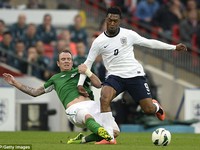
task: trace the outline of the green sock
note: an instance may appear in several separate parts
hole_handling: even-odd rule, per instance
[[[93,118],[88,118],[85,123],[87,128],[92,132],[96,134],[98,134],[98,128],[101,127]]]
[[[102,140],[104,139],[96,134],[93,133],[85,137],[85,141],[88,142],[97,141],[97,142]]]

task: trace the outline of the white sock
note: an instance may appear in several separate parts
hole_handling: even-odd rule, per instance
[[[103,126],[112,138],[113,139],[114,139],[114,135],[113,131],[112,122],[113,119],[112,112],[103,112],[102,114],[101,112],[102,122]]]
[[[86,136],[82,137],[81,142],[82,143],[86,143],[85,137]]]
[[[155,113],[159,111],[160,107],[159,107],[158,103],[154,103],[153,101],[153,103],[156,107],[156,112]]]

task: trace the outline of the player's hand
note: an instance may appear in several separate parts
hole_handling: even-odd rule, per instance
[[[176,45],[176,49],[174,50],[179,51],[187,51],[187,49],[186,45],[185,45],[181,43],[180,43]]]
[[[78,85],[78,87],[77,87],[80,94],[84,96],[85,97],[89,97],[89,95],[82,85]]]
[[[14,77],[10,74],[6,73],[3,73],[4,80],[11,85],[14,85],[16,81]]]
[[[87,70],[87,66],[84,64],[82,64],[78,66],[78,69],[79,73],[84,74],[85,74],[86,70]]]

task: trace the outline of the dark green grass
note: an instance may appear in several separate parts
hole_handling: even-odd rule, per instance
[[[40,132],[36,131],[34,132],[0,132],[0,145],[9,144],[31,144],[33,150],[159,150],[157,149],[166,150],[200,150],[200,134],[178,134],[172,133],[172,139],[171,143],[167,146],[164,147],[160,146],[154,146],[151,141],[151,133],[121,133],[119,137],[117,139],[118,144],[116,145],[94,145],[94,143],[70,145],[63,143],[59,142],[62,140],[63,141],[68,141],[66,140],[77,135],[77,133],[71,132],[73,133],[57,132]]]

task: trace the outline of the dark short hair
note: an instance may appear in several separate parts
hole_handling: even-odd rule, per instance
[[[58,55],[57,59],[59,62],[59,55],[62,53],[69,53],[73,58],[73,56],[70,50],[66,49],[62,50],[58,53]]]
[[[0,24],[1,22],[4,26],[5,24],[5,22],[1,19],[0,20]]]
[[[50,17],[52,20],[52,18],[51,14],[47,14],[49,13],[45,14],[43,17],[43,21],[46,17]]]
[[[7,30],[3,32],[3,36],[6,35],[11,35],[12,37],[12,35],[11,31]]]
[[[15,41],[15,45],[19,43],[23,43],[24,44],[23,40],[19,39],[18,39]]]
[[[28,27],[32,26],[36,27],[36,24],[32,23],[30,23],[29,22]]]
[[[119,18],[122,18],[121,11],[119,7],[115,6],[116,7],[111,7],[107,9],[107,15],[110,14],[117,14],[121,17]]]

